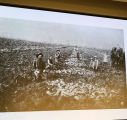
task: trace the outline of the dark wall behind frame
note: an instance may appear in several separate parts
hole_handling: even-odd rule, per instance
[[[61,11],[68,12],[85,14],[92,15],[103,16],[107,17],[111,17],[127,19],[127,3],[119,3],[111,2],[111,0],[79,0],[24,0],[26,1],[20,0],[0,0],[0,4],[5,5],[17,6],[22,7],[34,8],[41,9],[50,10]]]

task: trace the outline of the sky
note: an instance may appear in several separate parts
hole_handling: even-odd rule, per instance
[[[43,22],[37,21],[23,20],[7,18],[0,18],[0,36],[2,37],[6,37],[10,38],[27,40],[32,41],[39,42],[50,43],[54,44],[55,43],[60,44],[71,45],[75,45],[85,47],[95,48],[104,49],[110,49],[115,46],[119,46],[123,48],[124,44],[124,35],[123,30],[119,29],[108,28],[100,27],[95,27],[83,25],[77,25],[60,23],[50,22]]]

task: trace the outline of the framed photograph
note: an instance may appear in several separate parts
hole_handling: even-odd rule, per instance
[[[80,14],[75,13],[41,9],[6,6],[1,5],[0,8],[0,112],[41,111],[68,110],[88,110],[95,109],[93,110],[112,109],[127,109],[126,84],[127,86],[126,76],[127,34],[127,20],[119,18],[113,18],[109,17]]]

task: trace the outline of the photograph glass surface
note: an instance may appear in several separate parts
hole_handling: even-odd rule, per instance
[[[66,13],[55,12],[39,10],[23,9],[19,8],[3,7],[2,10],[10,11],[11,15],[3,14],[1,11],[0,18],[0,112],[23,111],[34,111],[57,110],[75,110],[98,109],[105,109],[126,108],[126,101],[125,92],[126,87],[125,52],[125,47],[126,33],[127,29],[117,26],[117,19],[112,23],[113,19],[96,17]],[[17,13],[23,13],[20,15]]]

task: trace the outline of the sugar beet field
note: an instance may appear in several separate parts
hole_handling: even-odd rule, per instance
[[[77,60],[74,56],[73,46],[51,45],[32,45],[32,42],[30,45],[18,46],[11,48],[7,47],[6,49],[1,48],[0,51],[0,111],[20,111],[55,110],[64,110],[87,109],[97,109],[120,108],[126,108],[125,97],[125,70],[117,70],[109,65],[105,67],[101,64],[104,51],[105,50],[101,50],[92,48],[78,48],[81,56],[81,60]],[[51,70],[46,73],[42,74],[42,79],[38,81],[34,80],[34,76],[33,61],[37,52],[40,51],[44,54],[44,60],[46,63],[49,56],[54,56],[55,52],[58,47],[61,51],[61,57],[60,68]],[[88,67],[89,63],[91,57],[95,56],[96,55],[100,62],[98,70],[93,70]],[[108,51],[108,52],[110,56],[110,51]]]

